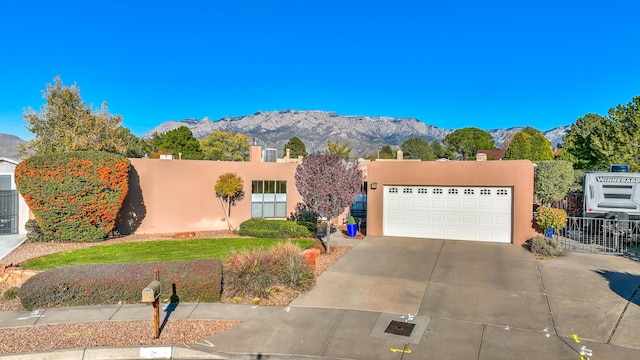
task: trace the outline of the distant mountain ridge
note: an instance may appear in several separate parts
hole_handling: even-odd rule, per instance
[[[25,143],[25,141],[14,135],[0,133],[0,158],[6,158],[17,161],[23,159],[18,150],[19,144]]]
[[[224,117],[215,121],[205,118],[201,120],[191,118],[180,121],[167,121],[149,131],[144,137],[149,138],[155,133],[163,133],[186,125],[198,140],[217,130],[243,134],[256,141],[265,148],[274,148],[278,150],[278,155],[282,156],[284,146],[293,135],[303,141],[309,152],[326,149],[328,140],[340,140],[340,144],[350,141],[354,154],[361,156],[377,151],[382,145],[387,144],[398,147],[404,140],[413,137],[419,137],[428,141],[441,140],[454,129],[444,129],[424,123],[415,118],[401,118],[366,116],[345,116],[330,112],[314,110],[310,111],[284,110],[271,112],[260,111],[251,115],[235,117]],[[569,126],[560,126],[542,133],[556,146],[560,142]],[[513,128],[485,130],[496,140],[496,146],[500,145],[509,131],[517,132],[525,127],[511,127]]]
[[[175,129],[181,126],[187,126],[198,140],[217,130],[244,134],[264,147],[277,149],[278,156],[283,156],[283,147],[294,135],[304,142],[308,152],[327,149],[327,140],[339,140],[341,145],[349,140],[353,149],[352,155],[364,156],[376,151],[386,144],[398,147],[405,140],[412,137],[419,137],[428,141],[441,140],[455,129],[444,129],[424,123],[415,118],[401,118],[366,116],[344,116],[331,112],[315,110],[309,111],[284,110],[271,112],[260,111],[250,115],[235,117],[224,117],[218,120],[188,118],[180,121],[165,121],[142,136],[148,139],[154,133],[161,133]],[[22,158],[18,151],[18,144],[26,142],[14,135],[0,133],[0,156],[18,161]],[[555,146],[560,142],[570,125],[553,128],[542,132]],[[485,130],[494,138],[497,147],[502,143],[507,133],[520,131],[524,127],[511,127],[513,128]]]

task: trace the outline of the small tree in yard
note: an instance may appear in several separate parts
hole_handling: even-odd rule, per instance
[[[341,154],[317,152],[305,157],[297,168],[295,175],[296,186],[306,205],[321,217],[330,219],[339,215],[355,201],[357,195],[360,191],[363,178],[363,174],[356,163],[349,163],[344,160]],[[327,254],[330,250],[329,235],[329,230],[323,242]]]
[[[230,216],[230,210],[231,206],[244,197],[243,185],[244,186],[243,180],[234,173],[226,173],[219,177],[215,185],[216,196],[219,199],[223,209],[228,227],[230,231],[233,231],[229,218]]]

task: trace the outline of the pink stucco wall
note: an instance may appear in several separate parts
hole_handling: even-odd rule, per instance
[[[286,180],[288,189],[287,200],[287,215],[294,211],[296,204],[302,200],[295,187],[294,178],[296,163],[274,163],[254,162],[230,162],[183,160],[131,159],[132,171],[130,178],[130,190],[121,213],[122,220],[118,226],[124,233],[159,233],[216,230],[228,229],[219,199],[215,196],[214,186],[220,175],[231,172],[237,174],[244,182],[244,198],[232,207],[230,219],[233,226],[237,227],[241,222],[251,217],[251,180]]]
[[[532,226],[533,184],[534,164],[527,160],[518,160],[514,161],[373,161],[368,166],[367,180],[369,185],[375,181],[379,186],[376,190],[368,189],[367,235],[378,236],[383,236],[383,185],[423,185],[446,186],[507,186],[513,188],[513,244],[522,244],[535,234]]]

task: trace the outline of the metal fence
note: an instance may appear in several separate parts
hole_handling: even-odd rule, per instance
[[[18,233],[18,194],[16,190],[0,190],[0,235],[7,234],[14,234]]]
[[[573,217],[568,217],[567,227],[554,236],[560,243],[565,251],[585,252],[594,253],[622,255],[637,257],[640,256],[640,220],[628,220],[595,218]]]

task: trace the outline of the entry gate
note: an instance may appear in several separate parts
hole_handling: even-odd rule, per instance
[[[18,234],[18,192],[15,190],[0,190],[0,235],[13,234]]]

